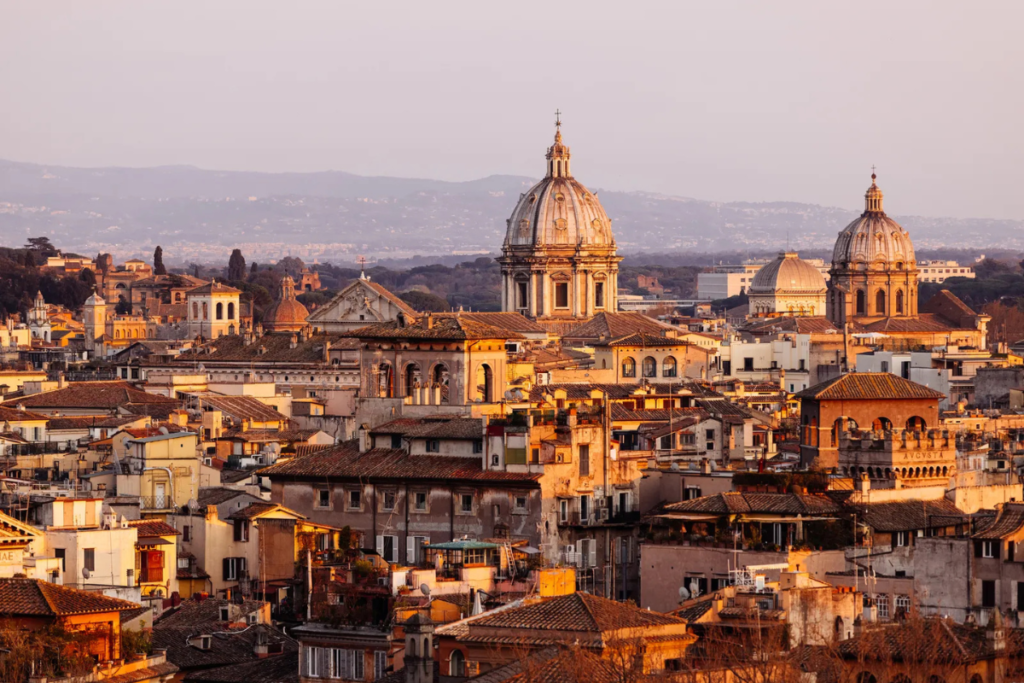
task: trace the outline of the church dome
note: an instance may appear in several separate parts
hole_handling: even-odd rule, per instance
[[[570,167],[570,148],[563,143],[558,122],[554,143],[547,151],[547,173],[543,179],[522,195],[507,224],[505,248],[528,247],[605,247],[614,250],[614,241],[611,230],[611,223],[596,195],[572,177]]]
[[[834,247],[832,263],[834,269],[895,270],[911,270],[917,267],[912,243],[906,230],[884,213],[882,204],[883,196],[875,181],[877,177],[872,173],[872,183],[865,195],[865,212],[840,232]]]
[[[758,270],[749,288],[749,294],[768,294],[777,292],[792,293],[822,294],[826,292],[826,283],[824,277],[818,269],[809,263],[799,258],[797,252],[780,252],[777,258]]]
[[[304,305],[297,301],[294,288],[294,282],[290,276],[286,275],[281,280],[279,299],[264,312],[262,323],[265,329],[272,332],[291,331],[299,331],[305,326],[309,311]]]

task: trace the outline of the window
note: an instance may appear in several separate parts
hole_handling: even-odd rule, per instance
[[[223,558],[223,579],[227,581],[235,581],[243,578],[246,570],[246,558],[242,557]]]
[[[453,650],[450,657],[450,667],[449,676],[456,677],[466,677],[466,663],[464,654],[459,650]]]
[[[592,497],[588,495],[579,496],[580,523],[587,524],[590,520],[592,501]]]
[[[715,447],[715,429],[707,429],[705,434],[706,444],[706,450],[713,450]]]
[[[228,622],[230,619],[230,611],[228,607],[222,607],[219,609],[220,619],[221,622]]]
[[[895,615],[907,615],[910,611],[910,599],[908,595],[897,595],[895,602]]]
[[[90,571],[95,571],[95,549],[91,548],[85,548],[84,553],[83,564],[84,568]]]
[[[427,536],[407,536],[407,556],[406,560],[409,565],[416,566],[420,565],[426,561],[424,548],[424,544],[428,544],[431,539]]]
[[[234,520],[234,541],[239,542],[247,542],[249,539],[249,520]]]
[[[677,363],[675,358],[671,356],[667,356],[663,361],[662,377],[673,378],[677,376]]]
[[[437,439],[426,439],[426,452],[431,453],[439,453],[440,449],[440,441]]]
[[[305,652],[306,674],[307,677],[318,678],[320,677],[320,668],[321,648],[312,646],[307,647]]]
[[[652,357],[648,356],[643,359],[642,368],[643,377],[648,378],[653,378],[657,376],[657,361]]]
[[[591,567],[596,566],[596,541],[593,539],[581,539],[578,543],[579,552],[577,557],[578,567]]]
[[[581,445],[578,447],[579,469],[579,476],[590,476],[590,460],[589,445]]]
[[[398,545],[398,537],[391,535],[379,535],[377,538],[377,552],[384,560],[390,563],[398,563],[397,551]]]
[[[997,541],[981,541],[981,558],[993,558],[998,556],[995,548]]]
[[[895,547],[905,547],[910,545],[910,536],[909,532],[904,531],[896,532],[895,539]]]
[[[224,309],[223,304],[224,303],[218,302],[215,307],[216,315],[215,314],[216,320],[223,320],[223,313]]]
[[[460,511],[464,514],[473,514],[473,494],[465,493],[460,495]]]
[[[392,511],[395,507],[397,494],[395,490],[384,489],[382,493],[382,511]]]
[[[329,489],[321,488],[317,490],[316,508],[321,509],[327,509],[331,508],[330,493]]]
[[[182,529],[182,542],[191,542],[191,525],[185,525]]]
[[[1017,602],[1016,607],[1017,611],[1024,611],[1024,581],[1017,582]]]
[[[632,378],[636,376],[636,364],[634,359],[630,357],[626,357],[622,362],[622,376],[625,377]]]
[[[876,600],[877,616],[879,620],[887,620],[890,618],[889,601],[889,596],[887,595],[881,594],[876,596]]]
[[[564,309],[569,307],[569,287],[568,283],[561,282],[559,283],[555,283],[555,307]]]
[[[60,560],[60,566],[62,572],[66,571],[65,562],[66,554],[66,550],[63,548],[55,548],[55,557]]]
[[[595,308],[605,308],[605,301],[604,282],[595,282],[594,299],[594,304]]]
[[[232,302],[228,303],[227,310],[228,312],[227,317],[230,321],[235,319],[235,304]]]
[[[402,436],[394,433],[391,437],[391,449],[402,449]]]
[[[754,371],[754,357],[747,357],[743,359],[743,371]]]
[[[361,490],[355,489],[347,491],[347,509],[350,510],[357,511],[361,510],[362,504]]]
[[[483,439],[477,439],[472,441],[472,450],[473,454],[479,454],[483,453]]]
[[[528,308],[528,286],[526,282],[517,282],[517,308],[523,309]]]
[[[515,496],[514,501],[514,512],[526,512],[527,508],[528,500],[527,496]]]
[[[335,678],[353,680],[362,680],[364,676],[364,654],[362,650],[352,650],[337,648],[329,648],[330,658],[330,677]]]
[[[991,608],[996,606],[996,582],[993,580],[982,580],[982,607]]]
[[[563,524],[568,523],[569,513],[569,501],[562,498],[559,502],[559,522]]]
[[[698,486],[686,485],[683,491],[683,500],[691,500],[699,498],[702,496],[701,490]]]
[[[387,652],[383,650],[374,651],[374,680],[382,678],[386,675],[387,663]]]
[[[535,447],[536,448],[531,448],[531,464],[539,464],[539,457],[540,449]]]
[[[427,502],[427,494],[424,492],[413,492],[413,509],[418,512],[426,512],[428,507]]]

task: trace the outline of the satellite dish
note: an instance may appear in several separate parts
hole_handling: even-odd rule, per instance
[[[673,462],[672,464],[671,462],[670,469],[674,472],[678,472],[680,469],[679,465],[677,462]]]
[[[424,583],[420,585],[420,588],[421,592],[427,597],[429,598],[430,594],[430,588],[428,584]]]
[[[90,578],[91,574],[90,570],[86,567],[82,567],[82,574],[85,579],[86,579]]]
[[[205,365],[202,363],[201,362],[198,366],[198,371],[203,372],[205,372]]]
[[[195,512],[198,508],[198,503],[196,499],[190,498],[187,503],[188,508],[191,512]]]
[[[685,586],[680,586],[678,590],[680,601],[684,601],[689,599],[690,593]]]

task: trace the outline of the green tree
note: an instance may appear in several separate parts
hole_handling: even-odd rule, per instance
[[[451,310],[447,300],[435,294],[427,292],[413,290],[398,294],[402,299],[416,310],[426,312],[445,312]]]
[[[39,252],[41,256],[46,257],[57,254],[57,249],[53,246],[48,237],[42,236],[44,237],[38,237],[28,238],[25,248],[30,249],[28,250]]]
[[[245,279],[246,269],[245,260],[240,250],[237,248],[233,250],[229,259],[227,280],[234,281],[240,281]]]
[[[162,247],[158,245],[155,249],[153,258],[154,272],[155,275],[166,275],[167,271],[163,262],[163,252]]]
[[[95,275],[92,270],[88,268],[84,268],[79,275],[79,279],[89,287],[91,288],[96,285],[96,280]]]

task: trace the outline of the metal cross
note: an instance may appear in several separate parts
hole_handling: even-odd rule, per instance
[[[874,176],[876,168],[875,165],[872,165],[872,173]]]
[[[556,109],[556,127],[560,127],[561,123],[560,122],[560,113],[561,113],[559,109]]]

